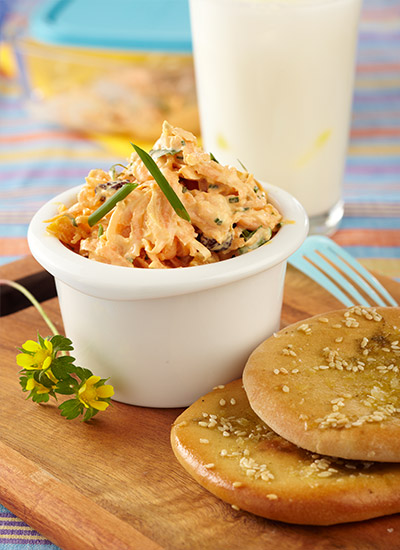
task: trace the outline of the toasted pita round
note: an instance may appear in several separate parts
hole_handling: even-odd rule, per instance
[[[400,308],[368,308],[355,307],[313,317],[285,328],[261,344],[251,355],[244,369],[243,382],[251,407],[273,430],[286,439],[305,449],[320,453],[349,459],[400,462]]]
[[[205,488],[237,509],[245,510],[266,518],[300,524],[326,525],[357,521],[400,512],[400,464],[360,462],[329,458],[303,450],[288,442],[273,432],[266,424],[261,421],[250,407],[240,379],[224,387],[220,387],[201,398],[178,417],[173,426],[171,434],[172,447],[177,458],[185,469]]]

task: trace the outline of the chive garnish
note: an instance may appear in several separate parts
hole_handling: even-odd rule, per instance
[[[190,217],[184,206],[155,162],[149,154],[135,144],[131,143],[134,149],[146,167],[157,183],[169,202],[176,213],[178,215],[183,219],[190,222]]]
[[[88,219],[88,223],[91,228],[93,226],[114,208],[116,204],[122,200],[135,189],[139,185],[136,183],[125,183],[120,189],[96,210],[90,215]]]
[[[67,214],[64,216],[71,220],[71,222],[74,227],[78,227],[78,225],[75,218],[72,216]]]
[[[155,160],[163,156],[169,155],[173,156],[182,151],[182,148],[178,149],[168,149],[163,148],[159,149],[152,149],[149,151],[149,155]],[[183,157],[180,158],[183,159]]]
[[[239,202],[239,197],[237,196],[233,196],[235,197],[229,197],[229,203],[235,203]]]
[[[116,179],[115,178],[117,174],[116,169],[117,166],[122,167],[125,171],[127,168],[127,167],[119,163],[116,163],[112,165],[109,170],[109,173],[112,179]]]
[[[253,231],[246,229],[244,229],[241,233],[241,235],[240,236],[246,241],[250,239],[256,232],[259,229]]]
[[[246,167],[244,165],[240,160],[241,159],[237,159],[241,166],[244,170],[244,171],[248,173],[248,171]]]
[[[210,155],[210,159],[214,161],[219,164],[220,164],[219,162],[215,157],[211,151],[209,154]]]
[[[99,238],[103,235],[104,229],[102,224],[99,224],[98,232],[98,236]]]
[[[222,220],[217,217],[217,218],[214,219],[214,221],[217,225],[221,225],[223,222]]]

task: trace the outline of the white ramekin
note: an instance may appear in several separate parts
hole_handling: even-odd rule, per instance
[[[217,385],[226,383],[240,376],[249,355],[258,344],[279,328],[286,264],[286,259],[304,242],[308,229],[308,219],[301,204],[289,194],[275,186],[264,184],[270,200],[287,221],[269,243],[244,255],[209,265],[174,269],[141,269],[109,265],[87,259],[67,249],[58,239],[47,232],[45,221],[57,214],[59,204],[71,205],[76,199],[79,187],[68,190],[47,203],[35,214],[29,226],[28,239],[31,252],[38,262],[55,277],[59,301],[66,334],[73,342],[77,364],[90,369],[97,375],[108,379],[115,389],[115,400],[134,405],[156,407],[185,407]]]

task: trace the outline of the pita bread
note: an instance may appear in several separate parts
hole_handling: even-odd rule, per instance
[[[276,434],[261,421],[250,407],[240,379],[224,387],[220,387],[201,398],[179,416],[173,426],[171,434],[172,447],[177,458],[185,469],[205,488],[237,509],[245,510],[266,518],[300,524],[326,525],[363,520],[400,511],[400,464],[357,462],[330,458],[305,451],[286,441]]]
[[[261,419],[282,437],[303,448],[315,452],[349,459],[400,462],[400,308],[367,308],[355,307],[313,317],[285,328],[261,344],[250,356],[243,373],[244,386],[251,406]]]

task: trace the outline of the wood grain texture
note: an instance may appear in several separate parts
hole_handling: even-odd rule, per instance
[[[254,549],[313,550],[343,549],[348,550],[400,550],[400,515],[390,516],[366,522],[328,527],[309,527],[289,525],[265,520],[244,512],[238,512],[203,489],[180,466],[173,455],[169,441],[170,426],[182,409],[154,409],[135,407],[114,402],[108,411],[87,424],[77,421],[67,421],[60,416],[54,404],[38,405],[26,400],[18,384],[18,368],[15,362],[16,347],[29,338],[35,338],[37,329],[43,336],[49,332],[34,309],[29,308],[0,319],[0,501],[34,528],[65,550],[152,550],[160,547],[173,550],[250,550]],[[289,267],[286,280],[282,325],[340,307],[335,299],[296,270]],[[61,331],[62,327],[57,298],[44,303],[45,309]],[[400,285],[386,278],[381,278],[391,293],[400,301]],[[16,272],[14,279],[22,275]]]

